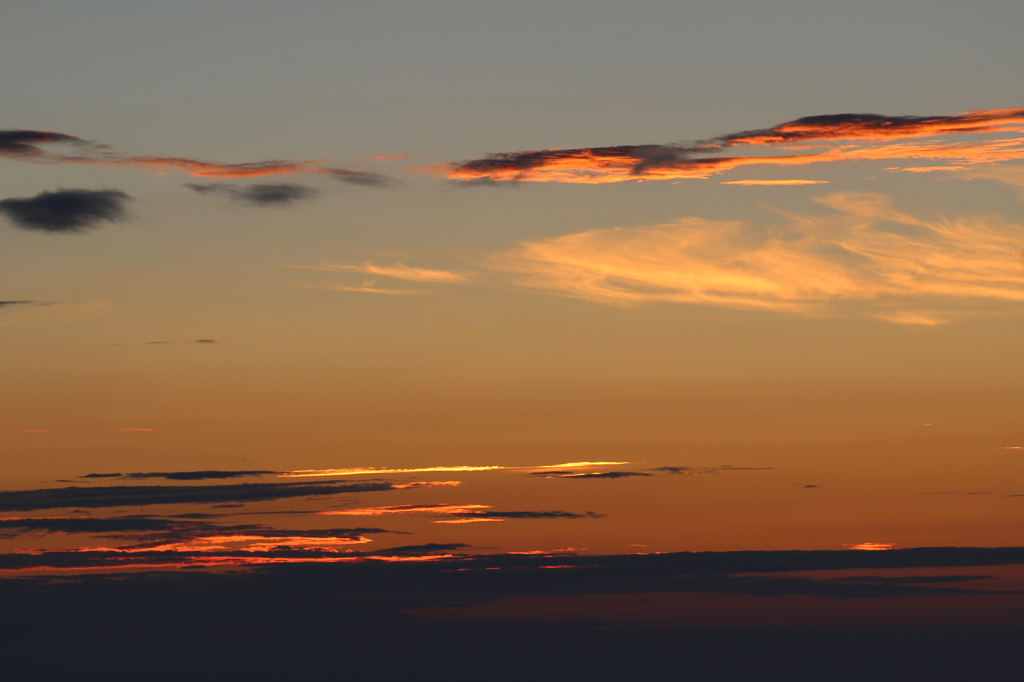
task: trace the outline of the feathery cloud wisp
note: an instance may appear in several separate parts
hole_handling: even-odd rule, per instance
[[[606,304],[628,305],[651,301],[712,304],[731,307],[807,313],[821,312],[841,300],[868,302],[875,317],[904,324],[934,324],[949,320],[959,302],[1024,303],[1024,226],[990,215],[929,219],[919,218],[893,208],[891,196],[841,191],[815,200],[836,212],[824,215],[783,213],[784,224],[765,228],[741,222],[689,218],[650,227],[601,229],[520,244],[516,249],[492,256],[490,267],[518,274],[521,285]],[[935,311],[920,310],[922,300]]]

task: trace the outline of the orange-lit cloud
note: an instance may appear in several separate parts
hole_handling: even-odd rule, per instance
[[[896,323],[933,325],[948,321],[966,301],[977,311],[980,303],[990,306],[1024,302],[1024,227],[993,215],[921,218],[899,211],[887,195],[840,191],[815,200],[835,212],[823,215],[781,213],[782,223],[768,226],[688,217],[666,224],[644,227],[603,229],[521,243],[516,249],[492,256],[489,266],[519,275],[518,284],[604,304],[631,305],[653,301],[712,304],[730,307],[821,314],[841,301],[860,301],[874,316]]]
[[[471,523],[494,522],[502,522],[506,519],[498,518],[462,518],[458,519],[436,520],[431,523],[438,524],[466,524]]]
[[[496,465],[479,465],[441,466],[414,468],[386,468],[366,467],[342,469],[324,469],[296,470],[280,473],[281,477],[311,477],[410,473],[439,472],[467,472],[509,470],[546,469],[577,468],[605,466],[617,466],[630,464],[630,462],[574,462],[560,464],[519,467]]]
[[[461,485],[461,481],[426,481],[424,482],[414,482],[403,484],[395,484],[391,487],[394,489],[421,488],[422,487],[452,487]]]
[[[906,143],[913,138],[934,138],[962,134],[1014,134],[1024,131],[1024,108],[966,112],[955,116],[918,117],[865,114],[843,114],[806,117],[763,130],[747,131],[683,145],[630,145],[562,150],[554,149],[490,155],[485,158],[423,169],[440,173],[453,180],[475,182],[525,181],[597,184],[630,180],[658,180],[704,178],[746,165],[798,165],[845,160],[891,159],[947,161],[969,165],[1024,158],[1024,137],[985,139],[972,143],[952,142],[945,139]],[[753,147],[749,155],[709,156],[739,146]],[[758,148],[783,146],[794,154],[778,155],[763,154]]]
[[[288,265],[292,268],[332,272],[352,272],[376,275],[416,282],[459,283],[469,280],[469,275],[453,272],[410,267],[399,263],[393,266],[384,266],[376,265],[368,261],[361,264],[341,264],[322,261],[316,266]]]
[[[782,186],[807,185],[828,184],[829,181],[823,180],[811,180],[789,179],[783,180],[750,180],[728,181],[722,182],[719,184],[732,185],[755,186]]]
[[[298,161],[272,160],[244,163],[219,163],[179,157],[150,155],[130,155],[119,152],[106,145],[96,144],[80,138],[52,131],[4,130],[0,132],[0,157],[43,164],[58,164],[62,163],[100,165],[158,171],[181,171],[195,177],[222,178],[240,178],[309,173],[329,175],[345,182],[370,185],[386,183],[388,179],[380,175],[327,167],[324,160],[306,160]],[[69,154],[51,150],[54,144],[70,150]]]

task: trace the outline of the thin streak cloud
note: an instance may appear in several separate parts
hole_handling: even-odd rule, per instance
[[[382,175],[324,166],[326,160],[304,160],[300,161],[272,160],[242,163],[220,163],[180,157],[151,155],[132,155],[119,152],[107,145],[97,144],[71,135],[50,131],[18,130],[1,130],[0,135],[0,158],[43,164],[81,164],[136,168],[141,170],[164,171],[180,171],[196,177],[225,178],[238,178],[307,173],[328,175],[344,182],[367,185],[387,184],[390,179]]]
[[[381,266],[368,261],[361,264],[344,264],[321,261],[317,266],[289,265],[287,267],[298,269],[332,272],[351,272],[375,275],[410,281],[433,283],[460,283],[469,280],[469,275],[449,271],[410,267],[399,263],[392,266]]]
[[[442,466],[411,468],[386,468],[366,467],[342,469],[321,469],[295,470],[281,473],[280,477],[310,477],[333,476],[366,475],[436,472],[468,472],[512,470],[555,469],[572,468],[617,466],[630,464],[630,462],[574,462],[560,464],[531,466],[473,465],[453,466]]]

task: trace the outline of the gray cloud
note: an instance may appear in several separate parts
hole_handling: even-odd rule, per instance
[[[11,198],[0,201],[0,212],[16,226],[23,229],[57,233],[77,233],[96,227],[105,222],[119,222],[127,219],[126,202],[132,198],[119,190],[88,190],[80,189],[68,190],[60,189],[56,191],[45,191],[33,197],[25,198]]]
[[[302,200],[309,199],[319,194],[318,190],[304,185],[288,183],[266,184],[256,184],[244,186],[221,183],[185,183],[186,187],[202,194],[220,194],[242,203],[258,207],[287,206]]]

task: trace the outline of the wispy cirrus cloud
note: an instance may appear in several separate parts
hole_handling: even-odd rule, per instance
[[[180,171],[196,177],[227,178],[238,178],[307,173],[327,175],[349,184],[374,185],[388,184],[390,178],[379,174],[327,167],[324,160],[306,160],[298,161],[274,160],[240,163],[221,163],[181,157],[152,155],[135,155],[122,153],[107,145],[98,144],[78,137],[52,131],[20,130],[0,130],[0,158],[43,164],[84,164],[134,168],[155,171]]]
[[[333,263],[326,261],[321,261],[316,265],[287,265],[288,268],[329,272],[358,273],[381,276],[409,281],[429,283],[461,283],[470,279],[470,275],[456,272],[412,267],[399,263],[390,266],[378,265],[369,261],[359,264],[351,264]]]
[[[1024,227],[993,215],[921,218],[896,209],[889,195],[840,191],[815,200],[834,212],[822,215],[779,212],[783,223],[769,226],[687,217],[671,223],[646,227],[602,229],[523,243],[513,250],[491,256],[490,267],[518,274],[518,284],[566,296],[615,305],[631,305],[653,301],[706,304],[799,313],[823,313],[843,301],[862,302],[875,317],[903,324],[937,324],[949,321],[966,301],[973,311],[1024,302]]]
[[[495,154],[480,159],[440,165],[429,169],[455,181],[474,182],[524,181],[598,184],[631,180],[666,180],[704,178],[740,167],[754,165],[778,165],[789,166],[846,160],[896,159],[908,161],[928,160],[952,163],[963,166],[1024,158],[1024,137],[1015,134],[1024,131],[1024,108],[964,112],[954,116],[888,116],[873,114],[837,114],[805,117],[765,129],[744,131],[692,143],[632,145],[544,150]],[[966,134],[1012,135],[969,142],[929,139]],[[750,147],[748,155],[710,156],[738,147]],[[794,153],[782,155],[764,154],[762,149],[781,148]]]
[[[44,191],[32,197],[0,199],[0,212],[15,226],[25,230],[55,233],[80,233],[99,226],[103,223],[126,221],[128,215],[126,204],[131,198],[124,192],[112,190],[60,189],[55,191]]]

